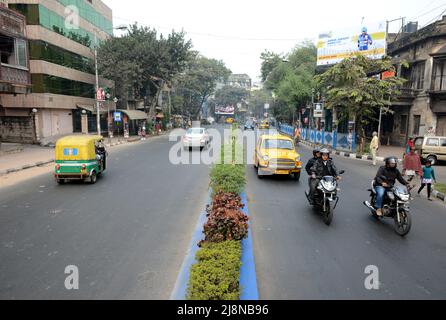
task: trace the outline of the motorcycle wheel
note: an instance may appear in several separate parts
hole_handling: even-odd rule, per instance
[[[324,223],[328,226],[330,226],[332,222],[333,218],[333,206],[332,202],[331,202],[327,200],[326,207],[327,208],[326,212],[323,212],[323,217]]]
[[[411,214],[405,210],[403,209],[401,210],[400,211],[400,215],[401,221],[399,224],[397,215],[395,215],[394,220],[394,228],[396,233],[401,236],[405,236],[410,232],[412,224]]]

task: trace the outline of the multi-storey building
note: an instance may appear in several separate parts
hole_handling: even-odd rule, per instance
[[[34,119],[31,110],[21,110],[7,109],[3,107],[3,101],[27,94],[31,91],[31,86],[29,70],[29,63],[26,37],[25,30],[25,17],[17,12],[7,9],[6,4],[0,1],[0,55],[1,59],[0,64],[0,139],[4,140],[15,141],[27,140],[31,142],[34,141]]]
[[[402,89],[402,96],[391,106],[394,113],[383,116],[383,124],[384,136],[389,144],[404,145],[409,136],[415,136],[428,134],[446,136],[446,15],[443,19],[427,26],[415,32],[399,37],[388,45],[388,52],[398,70],[398,75],[406,79],[406,83]],[[408,62],[409,68],[405,67],[403,62]]]
[[[9,8],[18,12],[26,17],[26,30],[29,46],[29,67],[31,75],[32,89],[32,94],[2,97],[2,105],[7,111],[14,110],[28,112],[35,108],[36,135],[38,142],[50,141],[59,136],[81,131],[81,113],[88,115],[89,131],[94,133],[96,126],[96,112],[95,105],[96,79],[94,69],[94,46],[113,34],[112,11],[101,0],[6,0]],[[102,128],[106,130],[107,126],[107,110],[101,110],[101,118]],[[113,84],[100,78],[100,86],[109,87]]]

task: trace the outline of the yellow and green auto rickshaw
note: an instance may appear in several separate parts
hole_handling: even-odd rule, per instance
[[[87,181],[93,184],[97,182],[97,177],[101,175],[106,168],[107,153],[104,146],[103,136],[91,135],[78,136],[67,136],[57,141],[56,145],[55,172],[55,176],[57,183],[62,184],[71,180],[76,180]]]

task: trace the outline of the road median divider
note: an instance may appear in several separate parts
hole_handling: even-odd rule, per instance
[[[222,146],[221,157],[219,163],[213,165],[210,174],[210,198],[206,209],[205,222],[202,214],[197,225],[197,230],[201,230],[201,236],[198,242],[195,234],[178,277],[171,299],[178,300],[258,300],[258,294],[252,242],[250,228],[248,206],[246,195],[243,191],[246,183],[246,164],[236,164],[236,151],[238,147],[234,138],[231,143]]]

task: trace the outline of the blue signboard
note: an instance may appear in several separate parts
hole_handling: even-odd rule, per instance
[[[122,116],[121,112],[114,112],[114,121],[117,122],[121,122],[122,120]]]

